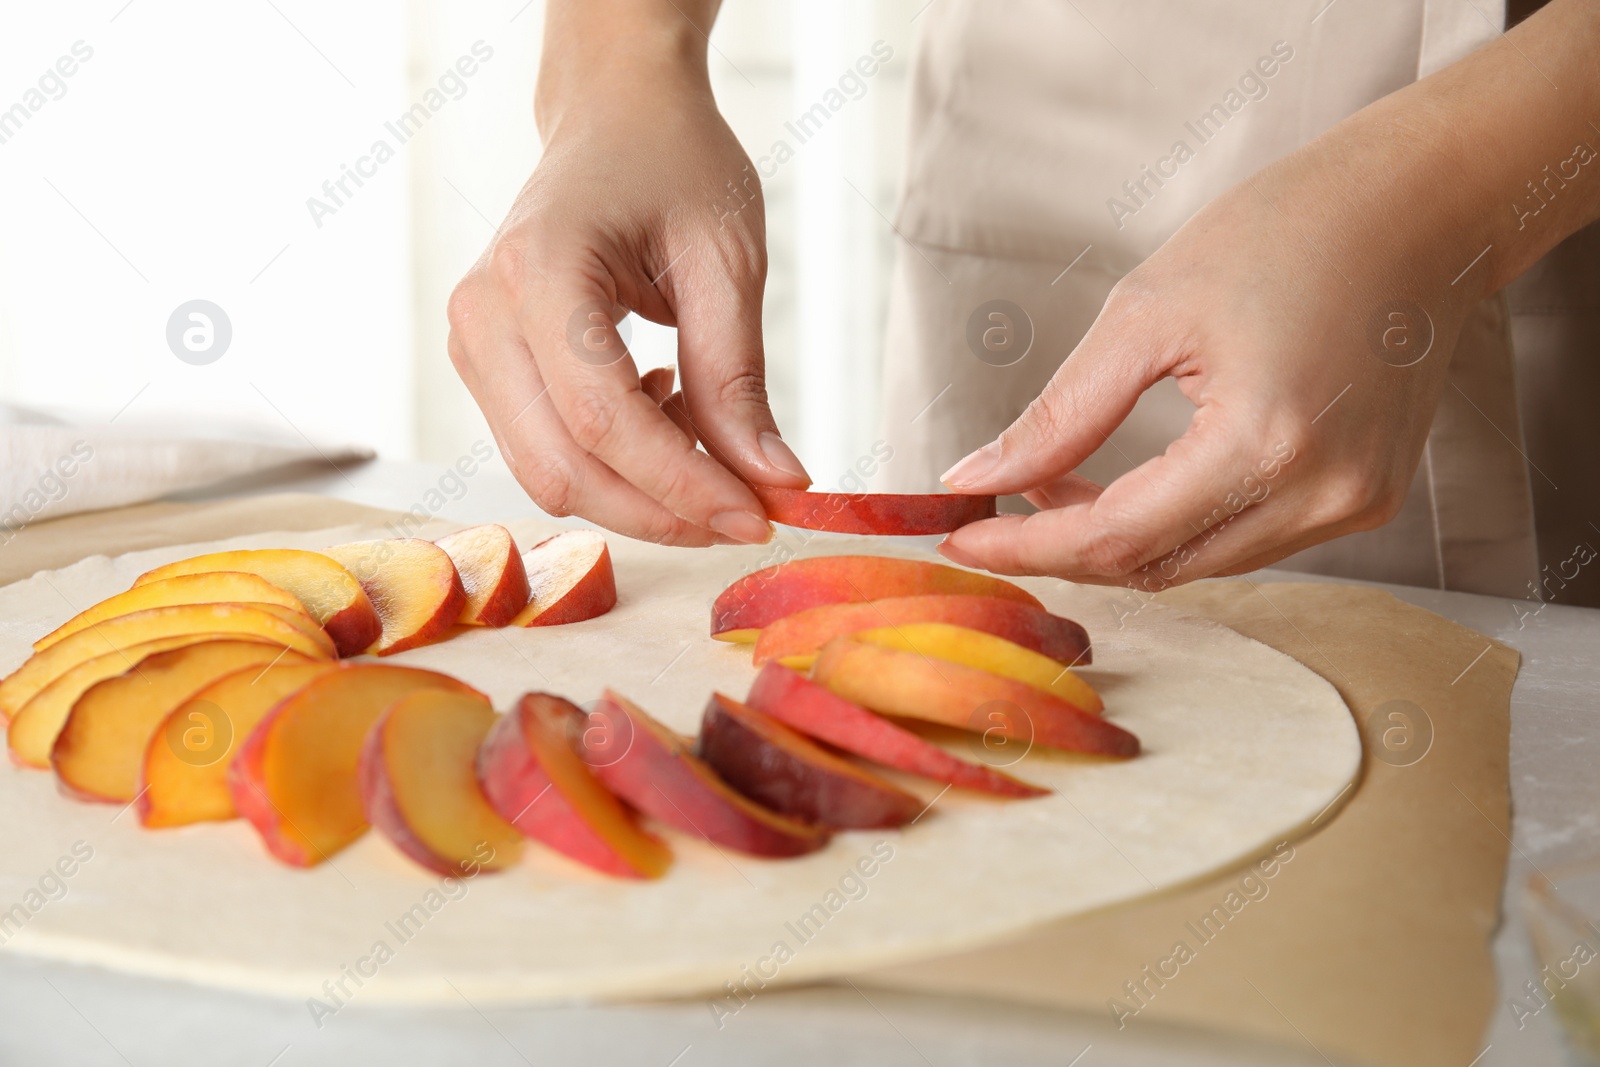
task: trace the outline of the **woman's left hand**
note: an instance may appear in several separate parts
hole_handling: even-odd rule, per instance
[[[1374,104],[1211,202],[1114,288],[1095,322],[1040,396],[998,440],[962,460],[942,478],[956,492],[1023,495],[1042,511],[981,521],[952,533],[939,549],[954,562],[1007,574],[1039,574],[1154,591],[1201,577],[1249,571],[1340,535],[1381,525],[1400,510],[1420,459],[1464,317],[1475,302],[1507,283],[1564,235],[1600,211],[1600,173],[1547,216],[1521,228],[1504,203],[1517,189],[1508,176],[1529,159],[1567,159],[1584,126],[1581,115],[1544,111],[1535,118],[1508,105],[1506,83],[1522,86],[1537,77],[1504,39],[1443,73]],[[1164,452],[1103,488],[1073,473],[1128,415],[1142,391],[1169,375],[1197,407],[1190,427]],[[1559,1],[1518,30],[1526,49],[1539,18],[1583,19],[1583,4]],[[1548,21],[1542,29],[1579,65],[1592,63],[1569,28]]]

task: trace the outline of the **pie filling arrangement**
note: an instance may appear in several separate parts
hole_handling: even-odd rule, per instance
[[[932,562],[869,554],[798,558],[750,572],[726,588],[711,607],[711,637],[749,647],[758,672],[744,697],[710,692],[696,737],[679,735],[628,695],[607,689],[585,709],[558,693],[528,692],[499,712],[481,691],[443,672],[385,662],[382,657],[446,640],[470,628],[573,626],[605,615],[618,602],[612,555],[595,531],[563,531],[523,553],[506,527],[483,524],[432,541],[402,538],[345,543],[322,550],[254,549],[207,553],[158,567],[34,641],[32,656],[0,682],[0,710],[13,763],[53,773],[66,797],[130,807],[149,830],[244,818],[272,858],[297,868],[320,865],[375,828],[405,855],[438,874],[502,870],[519,862],[530,841],[612,878],[658,879],[673,866],[672,834],[702,839],[721,849],[774,859],[816,852],[838,831],[900,828],[927,815],[928,804],[880,773],[881,768],[994,798],[1024,802],[1052,791],[936,742],[961,731],[972,749],[1041,747],[1119,761],[1139,756],[1139,739],[1107,718],[1101,696],[1072,668],[1092,662],[1088,633],[1012,582]],[[821,528],[856,529],[872,512],[843,513],[822,499],[790,502]],[[993,508],[956,501],[958,524]],[[942,518],[913,508],[917,530]]]

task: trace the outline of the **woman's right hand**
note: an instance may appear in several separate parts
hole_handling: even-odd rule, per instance
[[[772,534],[762,508],[746,482],[803,489],[811,480],[779,434],[766,399],[761,319],[766,263],[763,201],[754,168],[715,107],[704,65],[704,36],[685,18],[664,7],[682,26],[661,28],[664,38],[561,23],[604,15],[552,3],[547,35],[582,31],[581,45],[548,54],[540,76],[539,116],[545,152],[491,244],[450,296],[449,356],[487,418],[510,469],[536,502],[551,515],[576,514],[627,536],[676,545],[765,542]],[[681,392],[673,393],[671,368],[640,375],[614,326],[628,310],[677,329]]]

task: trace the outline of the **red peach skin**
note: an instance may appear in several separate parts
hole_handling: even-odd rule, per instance
[[[866,759],[912,774],[968,789],[1005,797],[1035,797],[1050,794],[1050,790],[1028,783],[990,767],[961,760],[926,739],[842,697],[775,661],[764,666],[752,687],[746,703],[805,734]]]
[[[589,529],[562,532],[538,544],[523,556],[531,591],[527,606],[508,624],[515,626],[543,626],[568,624],[587,620],[607,614],[617,602],[617,592],[610,552],[602,535]]]
[[[606,789],[578,755],[574,740],[586,725],[584,713],[568,701],[550,694],[529,693],[489,731],[477,756],[477,772],[486,796],[499,814],[522,833],[591,868],[616,877],[649,879],[664,876],[673,859],[665,843],[639,827],[633,815]]]
[[[228,769],[228,785],[237,811],[255,827],[270,853],[289,865],[307,867],[320,863],[364,834],[368,826],[357,776],[361,751],[371,726],[391,704],[417,690],[437,688],[486,699],[465,684],[443,674],[396,665],[365,663],[351,664],[316,679],[273,708],[249,734]]]
[[[833,640],[822,649],[812,670],[812,677],[840,696],[881,713],[925,720],[977,732],[995,731],[1006,737],[1069,751],[1128,758],[1139,754],[1139,741],[1135,735],[1102,718],[1024,682],[951,661],[933,661],[919,654],[858,642],[846,637]]]
[[[833,638],[872,629],[915,623],[951,623],[998,636],[1069,666],[1082,666],[1093,662],[1088,634],[1079,623],[1021,602],[989,596],[953,595],[929,595],[890,598],[862,603],[829,604],[804,610],[777,620],[762,629],[755,645],[753,661],[758,666],[775,659],[795,668],[805,667],[818,649]]]
[[[325,549],[326,554],[355,576],[375,607],[382,624],[381,636],[367,651],[381,657],[424,645],[444,637],[460,616],[468,598],[450,555],[432,542],[414,538],[397,538],[348,543]]]
[[[461,579],[467,598],[458,621],[467,625],[504,626],[526,606],[529,600],[529,584],[522,557],[509,530],[497,524],[487,524],[460,530],[434,542],[449,555]]]
[[[478,695],[423,688],[393,702],[368,732],[359,757],[357,780],[367,820],[403,852],[428,870],[458,877],[468,872],[502,870],[516,863],[523,847],[519,833],[495,812],[481,790],[474,770],[478,748],[497,717],[487,700]]]
[[[769,520],[794,527],[832,532],[871,535],[925,535],[949,533],[967,524],[996,516],[996,497],[948,493],[926,494],[903,494],[829,493],[751,485]]]
[[[579,741],[579,752],[609,790],[637,810],[681,831],[728,848],[758,856],[787,857],[815,851],[828,843],[828,832],[779,815],[749,800],[718,777],[710,767],[689,752],[685,740],[622,697],[607,689],[593,710]]]
[[[823,748],[778,720],[716,692],[708,701],[697,742],[697,753],[734,788],[775,811],[802,821],[837,829],[894,828],[915,820],[925,805],[919,799]]]
[[[721,640],[756,640],[753,632],[789,615],[825,604],[861,602],[897,597],[940,594],[993,596],[1043,609],[1037,598],[1007,580],[937,563],[883,556],[841,555],[797,559],[753,572],[734,582],[717,597],[712,609],[711,634]]]

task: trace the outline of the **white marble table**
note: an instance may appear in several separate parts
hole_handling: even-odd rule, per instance
[[[1294,1067],[1332,1062],[1311,1047],[1283,1048],[1153,1024],[1116,1032],[1104,1016],[832,986],[766,993],[720,1032],[703,1002],[513,1010],[364,1010],[356,1003],[318,1031],[303,1003],[257,998],[0,955],[0,1065],[298,1067],[315,1064],[627,1064],[645,1067],[700,1067],[711,1064],[928,1065],[932,1067],[1002,1063],[1022,1067]],[[1386,586],[1401,598],[1511,644],[1525,657],[1513,695],[1511,759],[1513,842],[1502,927],[1495,945],[1502,997],[1476,1067],[1557,1067],[1565,1063],[1553,1013],[1545,1010],[1519,1031],[1507,1003],[1537,971],[1520,913],[1522,887],[1532,870],[1600,854],[1600,714],[1600,611],[1551,605],[1523,619],[1504,599]],[[439,483],[442,467],[380,461],[347,472],[303,471],[226,486],[195,499],[264,491],[313,491],[387,508],[408,509]],[[482,470],[439,515],[466,522],[503,520],[538,513],[502,468]],[[1297,580],[1297,575],[1272,571],[1273,580]]]

